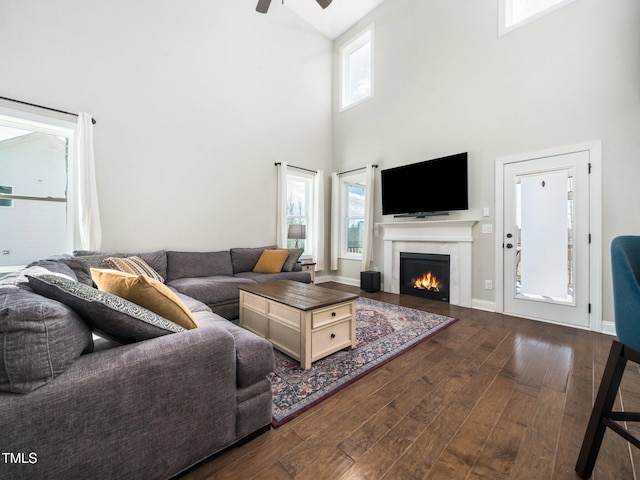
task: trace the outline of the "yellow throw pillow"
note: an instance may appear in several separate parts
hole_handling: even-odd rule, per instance
[[[276,273],[281,271],[284,264],[288,257],[290,252],[287,250],[271,250],[265,249],[253,269],[253,272],[258,273]]]
[[[91,277],[100,290],[113,294],[137,304],[187,329],[198,328],[198,323],[190,311],[177,295],[161,282],[143,275],[135,275],[115,270],[99,269],[91,268]]]

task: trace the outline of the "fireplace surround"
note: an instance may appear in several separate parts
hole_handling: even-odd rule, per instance
[[[421,220],[419,221],[396,221],[377,224],[378,227],[383,229],[383,278],[382,287],[383,291],[393,293],[400,293],[399,285],[400,271],[400,252],[405,252],[450,255],[450,281],[449,304],[467,307],[472,307],[472,246],[473,240],[472,229],[477,220]]]
[[[449,302],[450,268],[450,255],[404,252],[400,252],[400,262],[399,285],[400,293],[440,301]]]

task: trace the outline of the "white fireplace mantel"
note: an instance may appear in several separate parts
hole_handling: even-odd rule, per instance
[[[450,255],[450,304],[471,307],[472,301],[472,244],[473,240],[472,229],[477,220],[423,220],[425,221],[389,222],[377,224],[385,230],[383,235],[384,249],[383,284],[384,292],[399,293],[399,260],[400,252],[439,254]]]

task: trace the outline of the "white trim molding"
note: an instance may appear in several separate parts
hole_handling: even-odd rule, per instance
[[[538,19],[575,1],[576,0],[558,0],[548,6],[543,8],[535,13],[526,16],[519,20],[514,21],[513,16],[513,2],[522,0],[498,0],[498,36],[501,36],[509,32],[519,28]]]
[[[584,143],[498,158],[496,159],[495,170],[496,227],[495,260],[495,312],[504,313],[504,265],[502,239],[504,224],[503,214],[504,208],[504,169],[507,164],[541,158],[586,151],[589,152],[590,173],[589,178],[589,221],[590,239],[589,282],[591,311],[589,330],[604,333],[611,333],[611,322],[603,322],[602,317],[602,169],[602,147],[600,140]]]
[[[399,256],[400,252],[445,254],[450,256],[450,304],[472,308],[472,244],[473,240],[472,229],[477,220],[426,220],[424,221],[394,222],[380,223],[384,230],[383,240],[384,244],[383,291],[393,293],[399,293]]]

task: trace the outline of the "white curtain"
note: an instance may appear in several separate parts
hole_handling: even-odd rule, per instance
[[[282,162],[278,165],[277,176],[277,208],[276,231],[276,244],[282,248],[287,248],[288,233],[287,218],[287,181],[288,167],[286,162]]]
[[[370,264],[372,260],[374,207],[374,203],[373,199],[374,193],[374,180],[375,176],[374,172],[374,168],[372,164],[367,164],[365,174],[365,195],[363,244],[362,261],[361,267],[362,271],[366,271],[370,269]]]
[[[78,121],[74,139],[74,147],[75,163],[78,172],[77,179],[79,226],[79,232],[82,249],[91,250],[100,250],[102,238],[95,173],[95,164],[93,148],[93,132],[92,115],[82,112],[78,116]]]
[[[312,255],[316,263],[315,268],[316,271],[322,271],[325,267],[325,226],[324,203],[324,174],[322,170],[316,172],[314,180],[314,188],[315,196],[313,220],[315,227],[315,243],[312,248]]]
[[[338,259],[340,248],[340,180],[337,172],[332,173],[331,198],[331,264],[330,269],[334,271],[338,269]]]

